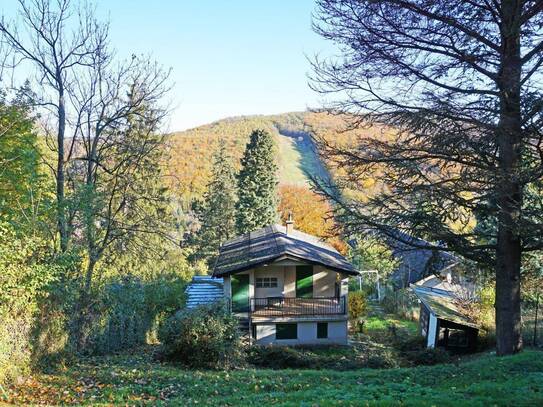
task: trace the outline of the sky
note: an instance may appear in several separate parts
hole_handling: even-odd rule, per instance
[[[171,68],[174,87],[169,97],[173,108],[169,127],[172,131],[186,129],[227,117],[252,114],[268,114],[302,110],[319,106],[319,96],[309,89],[307,75],[311,69],[306,57],[323,52],[329,45],[311,30],[311,14],[315,7],[314,0],[129,0],[94,0],[101,18],[110,18],[110,41],[121,57],[136,54],[149,54],[166,68]],[[15,15],[16,0],[0,0],[0,10],[7,15]]]

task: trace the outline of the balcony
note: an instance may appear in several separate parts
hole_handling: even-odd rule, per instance
[[[250,298],[250,314],[254,317],[285,317],[308,316],[345,315],[347,311],[345,297],[311,298],[295,298],[272,297],[268,298]]]

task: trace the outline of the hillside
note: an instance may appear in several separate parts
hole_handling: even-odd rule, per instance
[[[317,133],[339,143],[353,143],[357,136],[355,132],[338,132],[346,125],[341,118],[333,117],[323,113],[296,112],[277,115],[243,116],[226,119],[185,131],[169,134],[169,152],[168,173],[172,190],[184,202],[188,202],[203,195],[211,170],[211,159],[218,146],[224,143],[238,166],[250,133],[255,129],[265,129],[275,136],[277,144],[277,160],[279,168],[279,185],[309,186],[309,176],[327,179],[335,172],[333,167],[322,163],[316,153],[310,134]],[[369,176],[366,194],[371,193],[375,183]]]

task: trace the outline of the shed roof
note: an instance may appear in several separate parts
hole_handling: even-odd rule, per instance
[[[243,271],[282,259],[292,259],[317,264],[338,272],[343,272],[354,275],[358,274],[355,268],[338,252],[332,247],[326,244],[316,237],[294,230],[288,233],[283,225],[271,225],[243,235],[224,243],[221,247],[213,272],[213,277],[219,277]]]
[[[442,292],[444,290],[434,291],[430,288],[418,286],[412,286],[414,292],[421,301],[437,318],[474,328],[479,328],[479,326],[456,305],[454,296]]]
[[[187,298],[186,305],[188,309],[201,305],[209,304],[221,300],[223,297],[223,279],[214,279],[210,276],[193,276],[192,280],[188,285],[185,291]]]

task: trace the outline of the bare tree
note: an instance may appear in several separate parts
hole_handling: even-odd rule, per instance
[[[107,248],[115,244],[127,246],[141,234],[166,234],[165,229],[159,227],[164,219],[164,214],[156,214],[163,204],[163,184],[160,178],[161,165],[164,148],[161,125],[168,111],[161,103],[170,86],[168,79],[170,74],[148,58],[133,56],[130,60],[116,66],[109,57],[97,60],[88,76],[79,80],[77,96],[81,112],[80,145],[73,161],[83,164],[74,166],[71,185],[74,191],[78,191],[78,227],[83,230],[84,245],[87,249],[88,259],[84,290],[89,291],[95,266]]]
[[[75,7],[70,0],[19,0],[19,19],[11,24],[3,17],[0,21],[0,38],[15,57],[12,67],[26,65],[33,73],[31,88],[38,94],[33,99],[46,115],[45,119],[49,125],[48,129],[56,137],[56,143],[51,147],[56,153],[56,167],[52,168],[56,179],[57,225],[61,251],[67,250],[70,236],[66,199],[66,167],[71,160],[79,129],[82,112],[73,104],[79,78],[101,58],[108,36],[108,25],[100,23],[94,18],[94,11],[86,2],[80,7]]]
[[[437,243],[423,247],[457,252],[495,270],[497,351],[500,356],[521,350],[520,286],[522,253],[542,249],[541,188],[542,163],[541,66],[543,62],[543,2],[532,0],[445,1],[439,0],[317,0],[315,31],[337,44],[341,51],[340,57],[314,61],[313,88],[335,100],[327,106],[330,112],[351,114],[351,126],[359,128],[377,123],[387,126],[387,135],[365,133],[354,146],[339,145],[328,138],[318,137],[318,144],[325,159],[344,169],[345,176],[337,179],[339,189],[358,188],[366,175],[378,167],[384,192],[362,204],[321,186],[320,191],[336,201],[338,214],[352,232],[375,228],[391,238],[398,238],[397,228]],[[478,221],[477,227],[470,226],[475,217]]]
[[[74,204],[75,214],[72,225],[77,232],[73,239],[85,249],[87,261],[77,310],[78,316],[74,325],[75,342],[80,346],[85,346],[85,327],[92,322],[91,303],[91,288],[96,276],[97,264],[106,255],[111,258],[128,253],[137,258],[158,248],[148,246],[149,236],[158,236],[167,239],[169,228],[166,196],[161,177],[161,164],[165,150],[161,126],[167,110],[162,104],[162,99],[170,88],[168,78],[170,74],[148,58],[133,56],[130,60],[116,65],[106,48],[86,77],[80,77],[75,95],[81,116],[73,162],[69,170],[69,187],[74,193]]]

